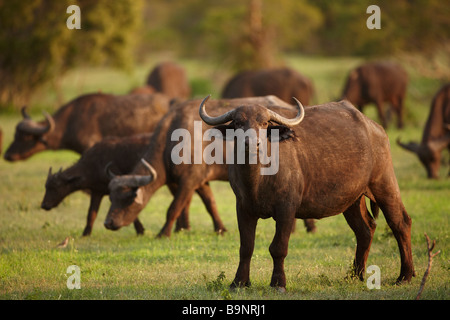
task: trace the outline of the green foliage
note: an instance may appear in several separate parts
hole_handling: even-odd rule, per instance
[[[425,70],[441,79],[449,79],[448,63],[450,48],[450,32],[449,5],[446,1],[404,0],[391,1],[385,0],[338,1],[318,0],[281,0],[277,1],[259,0],[223,0],[219,1],[199,0],[172,1],[162,0],[119,0],[115,1],[65,0],[54,1],[46,0],[12,1],[0,0],[0,107],[20,107],[29,101],[34,92],[48,82],[57,89],[61,86],[60,77],[73,67],[109,65],[131,71],[134,60],[145,61],[149,53],[163,52],[171,53],[170,57],[186,57],[214,61],[222,69],[233,72],[244,69],[252,69],[285,64],[285,54],[308,54],[331,56],[389,57],[407,52],[423,56],[426,61],[433,62]],[[80,5],[82,30],[69,30],[66,26],[67,15],[66,8],[72,4]],[[370,4],[379,5],[381,12],[381,30],[369,30],[366,26],[367,15],[366,10]],[[252,14],[261,25],[255,28],[250,22]],[[253,9],[252,4],[260,8],[260,14]],[[57,94],[61,104],[63,99],[61,92]]]
[[[226,276],[224,271],[221,271],[220,273],[215,280],[211,281],[208,281],[206,284],[206,288],[211,291],[221,291],[225,288],[226,284],[223,282],[226,280]]]
[[[282,53],[304,53],[326,55],[353,55],[377,57],[407,52],[418,52],[433,56],[441,48],[447,44],[450,36],[449,4],[438,0],[428,1],[421,0],[413,1],[404,0],[394,1],[381,0],[377,1],[366,0],[358,1],[295,0],[266,1],[260,0],[262,15],[262,30],[266,45],[260,48],[254,46],[251,41],[252,33],[249,29],[250,10],[252,1],[227,0],[216,2],[204,0],[188,0],[181,3],[170,1],[153,1],[146,4],[146,14],[148,23],[144,29],[148,41],[153,44],[152,48],[174,50],[190,57],[208,57],[234,70],[262,67],[258,62],[258,55],[267,54],[274,64],[284,63]],[[379,5],[381,12],[381,30],[369,30],[365,24],[370,15],[366,13],[367,7],[373,4]]]
[[[141,1],[123,0],[113,2],[104,0],[98,1],[79,0],[75,1],[64,0],[60,1],[36,0],[29,1],[2,1],[0,13],[0,77],[0,105],[11,104],[20,105],[28,102],[31,94],[38,88],[48,81],[57,81],[60,76],[73,67],[85,64],[106,64],[122,68],[131,68],[133,59],[132,53],[136,40],[136,31],[139,26],[140,18]],[[66,13],[66,8],[72,4],[77,4],[81,11],[81,29],[67,29],[66,20],[71,15]]]

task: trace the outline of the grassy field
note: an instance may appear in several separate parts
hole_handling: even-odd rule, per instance
[[[365,282],[345,279],[354,255],[356,242],[352,232],[341,215],[318,221],[316,234],[307,234],[300,221],[291,239],[285,265],[287,280],[287,293],[281,294],[269,288],[272,264],[268,248],[274,234],[274,221],[270,219],[259,221],[251,272],[252,287],[229,293],[228,286],[234,277],[238,262],[239,238],[235,213],[235,199],[229,185],[223,182],[213,182],[212,186],[223,221],[229,231],[223,236],[217,236],[213,231],[212,222],[197,195],[191,205],[191,230],[173,234],[170,239],[154,239],[165,220],[166,210],[172,198],[166,188],[160,189],[139,216],[146,229],[145,236],[137,237],[132,226],[113,232],[105,229],[102,224],[109,206],[109,198],[104,199],[91,237],[81,238],[90,198],[81,192],[71,195],[58,207],[49,212],[40,209],[47,173],[50,166],[55,170],[69,166],[78,159],[78,155],[68,151],[44,152],[22,162],[12,163],[0,159],[0,299],[257,299],[390,299],[399,300],[415,298],[427,264],[427,251],[424,232],[437,241],[436,250],[442,251],[435,259],[421,299],[450,299],[449,248],[450,179],[446,178],[448,170],[448,152],[445,156],[440,181],[427,180],[425,171],[415,156],[400,149],[394,142],[399,135],[404,140],[419,140],[433,94],[441,86],[438,81],[423,77],[410,67],[411,81],[406,102],[407,111],[407,126],[402,132],[392,127],[388,129],[395,168],[405,206],[413,221],[412,242],[416,276],[409,285],[395,286],[394,282],[400,272],[400,260],[396,242],[382,215],[377,220],[377,228],[367,265],[377,265],[381,271],[381,289],[368,290]],[[97,91],[123,93],[141,84],[157,57],[138,67],[134,73],[126,74],[106,69],[78,69],[69,73],[61,83],[65,102],[82,93]],[[287,57],[287,63],[312,78],[316,86],[316,104],[338,98],[348,71],[361,61],[354,58]],[[202,62],[187,60],[182,62],[186,67],[197,97],[211,93],[218,99],[223,83],[230,74],[215,66]],[[53,110],[56,93],[49,86],[33,99],[33,116],[40,119],[40,109]],[[3,152],[12,140],[16,123],[20,120],[19,113],[0,114],[0,126],[3,131]],[[81,290],[69,290],[65,284],[69,276],[66,269],[71,265],[77,265],[81,272]],[[66,237],[70,237],[69,244],[63,250],[54,247]],[[367,109],[368,115],[376,119],[373,107]]]

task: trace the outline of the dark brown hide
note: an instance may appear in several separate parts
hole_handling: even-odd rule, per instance
[[[354,264],[356,274],[362,278],[375,226],[374,222],[362,201],[367,197],[381,209],[397,240],[401,258],[401,270],[397,282],[409,281],[414,274],[411,247],[411,221],[401,201],[400,192],[394,172],[391,158],[388,138],[382,127],[369,119],[345,100],[306,108],[305,117],[301,123],[289,128],[293,133],[285,136],[279,144],[279,171],[273,175],[261,175],[262,164],[229,164],[229,180],[236,197],[238,222],[241,241],[239,266],[231,287],[250,285],[250,263],[254,246],[256,225],[259,218],[273,218],[276,222],[276,234],[269,249],[274,263],[271,285],[284,291],[286,284],[284,269],[284,260],[287,254],[289,238],[295,218],[308,219],[319,219],[338,214],[342,212],[357,238],[357,246]],[[263,129],[270,131],[273,124],[272,117],[264,106],[253,104],[236,108],[228,128]],[[290,118],[295,118],[295,111],[290,111]]]
[[[168,208],[166,222],[157,237],[165,236],[169,238],[173,224],[180,214],[182,210],[190,201],[194,192],[212,180],[228,181],[228,175],[227,164],[213,164],[207,165],[203,160],[201,164],[194,164],[193,158],[190,164],[183,163],[175,165],[171,158],[171,152],[174,147],[179,144],[179,140],[173,141],[171,137],[173,132],[178,129],[187,129],[194,138],[194,120],[201,124],[202,134],[211,127],[201,122],[198,111],[199,100],[192,100],[181,104],[177,108],[170,111],[161,121],[155,131],[145,156],[145,160],[153,166],[158,174],[156,180],[149,184],[140,188],[139,197],[131,198],[125,198],[121,188],[110,187],[111,206],[105,221],[105,227],[112,230],[116,230],[121,227],[129,224],[136,219],[139,213],[146,205],[154,193],[162,186],[167,184],[174,195],[174,199]],[[257,103],[267,106],[282,105],[289,110],[293,107],[273,96],[266,97],[235,99],[225,99],[211,101],[212,114],[218,114],[232,109],[244,103]],[[212,201],[206,207],[213,217],[220,221],[216,203]],[[138,163],[131,174],[138,175],[145,174],[145,167]],[[225,229],[221,223],[214,228],[218,233]],[[201,152],[207,146],[210,142],[203,142]],[[194,157],[194,143],[192,143],[191,157]],[[209,187],[206,191],[212,195]],[[120,177],[116,177],[119,182]]]
[[[96,144],[84,152],[80,159],[72,166],[62,171],[52,174],[51,168],[45,185],[46,191],[41,206],[44,210],[50,210],[58,206],[64,198],[76,191],[82,190],[87,191],[90,195],[91,199],[87,217],[87,223],[83,232],[83,236],[87,236],[91,234],[94,222],[96,218],[103,196],[109,194],[108,186],[109,178],[105,168],[109,164],[112,171],[124,174],[130,172],[143,155],[144,151],[150,140],[151,134],[144,134],[121,138],[106,138]],[[134,222],[135,229],[138,234],[143,234],[144,228],[137,218]]]
[[[106,136],[116,136],[121,137],[136,134],[152,132],[163,115],[169,110],[170,98],[160,94],[148,95],[128,95],[118,96],[98,93],[81,96],[63,106],[51,116],[48,115],[47,120],[40,122],[34,121],[24,113],[24,118],[16,127],[15,137],[4,156],[7,161],[14,161],[26,159],[36,153],[45,150],[70,149],[80,154]],[[53,127],[48,123],[53,122]],[[49,130],[42,130],[49,127]]]
[[[384,108],[384,102],[390,103],[397,116],[397,127],[402,129],[403,125],[404,102],[408,81],[408,76],[405,70],[398,64],[391,62],[371,62],[362,65],[351,71],[347,79],[343,92],[342,98],[348,100],[357,107],[362,112],[365,105],[371,103],[376,105],[380,121],[385,129],[388,123]]]
[[[162,62],[155,67],[149,75],[146,84],[151,87],[157,92],[162,93],[166,95],[171,98],[178,98],[183,100],[190,98],[191,90],[187,76],[183,67],[173,62]]]
[[[292,103],[292,97],[296,97],[305,105],[309,105],[312,99],[314,92],[314,88],[311,80],[303,75],[292,69],[288,68],[280,68],[278,69],[272,69],[253,71],[246,71],[239,73],[229,80],[222,93],[222,98],[232,98],[274,95],[287,103]]]

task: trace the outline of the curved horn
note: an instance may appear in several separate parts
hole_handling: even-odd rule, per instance
[[[417,154],[419,153],[420,145],[414,142],[410,142],[407,144],[405,144],[400,141],[400,137],[398,137],[396,141],[398,145],[404,149],[412,152]]]
[[[271,115],[271,120],[279,124],[284,125],[290,127],[294,126],[298,124],[304,119],[305,111],[303,106],[299,100],[294,97],[292,98],[296,101],[296,105],[298,112],[295,118],[291,119],[286,118],[271,110],[268,110]]]
[[[47,132],[52,132],[54,130],[55,126],[55,122],[52,116],[46,112],[44,110],[43,114],[46,119],[47,123]]]
[[[25,104],[21,109],[21,113],[24,119],[31,119],[30,115],[28,114],[26,110],[27,108],[27,107]]]
[[[20,123],[20,129],[30,134],[35,135],[42,135],[48,132],[50,132],[54,130],[55,126],[55,122],[52,116],[46,112],[45,111],[43,112],[45,119],[46,117],[47,124],[45,125],[39,123],[32,120],[31,121],[31,117],[26,113],[25,108],[22,108],[22,115],[24,116],[24,120]]]
[[[105,167],[105,172],[109,179],[113,180],[116,176],[110,169],[110,165],[111,166],[113,162],[112,161],[108,163]]]
[[[203,121],[209,125],[216,125],[223,124],[229,121],[231,121],[234,115],[235,111],[234,109],[225,113],[225,114],[216,117],[212,117],[207,114],[205,108],[206,103],[210,97],[212,95],[208,95],[208,96],[204,98],[200,105],[199,111],[200,117],[201,117]]]
[[[151,175],[144,176],[140,176],[136,178],[139,185],[139,186],[143,186],[148,184],[155,180],[157,176],[157,174],[155,170],[147,161],[142,158],[141,157],[141,161],[145,167],[149,170],[150,174]]]
[[[157,175],[156,171],[154,169],[148,162],[143,159],[141,159],[141,161],[144,165],[150,172],[150,175],[129,175],[117,176],[113,175],[117,184],[120,185],[126,186],[132,188],[136,188],[147,185],[156,179]],[[109,171],[108,174],[112,174]]]

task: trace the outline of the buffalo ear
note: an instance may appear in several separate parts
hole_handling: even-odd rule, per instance
[[[280,142],[287,139],[295,137],[294,136],[294,131],[290,128],[286,126],[282,125],[269,125],[269,126],[267,130],[267,138],[272,142]],[[278,130],[278,138],[275,133],[272,132],[272,130]]]

